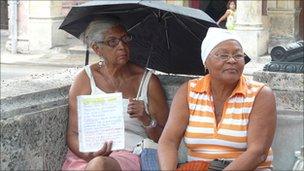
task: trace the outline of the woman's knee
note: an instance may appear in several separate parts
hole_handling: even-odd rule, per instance
[[[99,156],[97,157],[96,157],[91,160],[90,161],[87,166],[85,170],[121,170],[118,162],[115,160],[109,157]]]

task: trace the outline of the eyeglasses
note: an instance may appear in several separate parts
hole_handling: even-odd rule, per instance
[[[107,45],[108,46],[113,48],[117,46],[119,43],[121,41],[126,44],[130,42],[132,40],[132,36],[128,34],[126,35],[125,35],[120,38],[112,38],[108,40],[104,41],[96,42],[98,43],[102,43]]]
[[[245,56],[244,54],[236,54],[232,56],[228,54],[215,54],[215,55],[217,58],[218,59],[224,62],[228,61],[231,57],[232,58],[237,61],[239,61],[244,60]]]

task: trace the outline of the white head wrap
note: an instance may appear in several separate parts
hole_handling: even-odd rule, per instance
[[[219,44],[220,43],[224,41],[232,39],[238,41],[241,45],[241,39],[236,35],[228,31],[229,30],[214,27],[210,27],[207,32],[206,36],[203,41],[201,47],[201,58],[203,62],[204,66],[206,60],[213,48]]]

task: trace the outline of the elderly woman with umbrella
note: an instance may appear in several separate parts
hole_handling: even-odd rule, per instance
[[[167,118],[168,110],[165,100],[164,93],[157,78],[153,74],[147,87],[143,86],[142,97],[148,96],[141,101],[131,99],[136,97],[141,80],[149,80],[151,73],[147,72],[136,64],[168,73],[191,74],[204,74],[203,68],[199,61],[200,44],[207,30],[210,26],[218,26],[204,11],[184,7],[171,5],[158,1],[128,0],[118,1],[114,1],[92,1],[72,8],[60,27],[62,29],[78,38],[83,37],[86,43],[94,50],[97,55],[103,57],[103,61],[85,68],[77,77],[71,88],[70,95],[70,114],[68,134],[68,143],[70,150],[63,168],[80,169],[94,169],[127,170],[139,170],[138,157],[128,152],[124,151],[119,153],[110,151],[111,143],[107,144],[98,152],[90,154],[83,154],[78,151],[77,128],[76,95],[120,91],[125,98],[131,98],[125,119],[132,120],[130,124],[126,124],[133,128],[126,128],[129,137],[126,141],[130,151],[140,138],[148,137],[157,142]],[[109,15],[119,18],[120,26],[113,21],[98,21],[90,22],[94,17]],[[121,25],[128,29],[127,32]],[[128,34],[131,33],[132,37]]]
[[[183,84],[177,92],[173,100],[170,111],[169,118],[159,142],[158,153],[161,170],[175,170],[177,166],[177,151],[180,141],[184,138],[188,151],[188,163],[180,166],[180,170],[219,170],[253,170],[257,169],[268,170],[272,169],[272,153],[270,148],[273,139],[276,126],[276,107],[274,94],[271,89],[263,84],[248,79],[242,75],[245,63],[245,56],[238,37],[225,29],[215,28],[210,27],[201,46],[201,56],[203,63],[208,70],[209,74],[200,78],[192,80]]]
[[[69,149],[62,170],[69,170],[140,170],[140,164],[138,155],[131,153],[138,142],[147,137],[148,137],[157,143],[167,119],[168,111],[165,95],[158,78],[149,71],[135,64],[129,62],[130,54],[129,43],[133,38],[127,33],[124,27],[120,25],[119,20],[113,17],[103,17],[92,21],[80,36],[87,45],[91,47],[96,54],[102,58],[100,62],[90,65],[85,66],[83,70],[76,76],[75,80],[70,89],[69,96],[69,121],[67,133],[67,141]],[[76,97],[80,95],[109,93],[122,92],[124,105],[125,106],[124,113],[126,148],[122,150],[116,151],[111,151],[112,141],[106,142],[99,151],[92,153],[83,153],[79,151],[77,113],[77,101]]]

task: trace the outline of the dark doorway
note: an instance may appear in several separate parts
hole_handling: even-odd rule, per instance
[[[198,8],[202,10],[208,14],[214,21],[218,21],[221,16],[224,15],[227,9],[227,6],[228,0],[191,0],[190,2],[190,6],[194,8]],[[225,22],[221,22],[221,26],[225,26]]]
[[[0,1],[1,7],[1,21],[0,19],[1,25],[1,29],[8,29],[8,5],[7,0],[2,0]]]
[[[208,15],[216,21],[223,15],[224,15],[227,9],[227,6],[228,0],[201,0],[200,9],[204,10]]]

